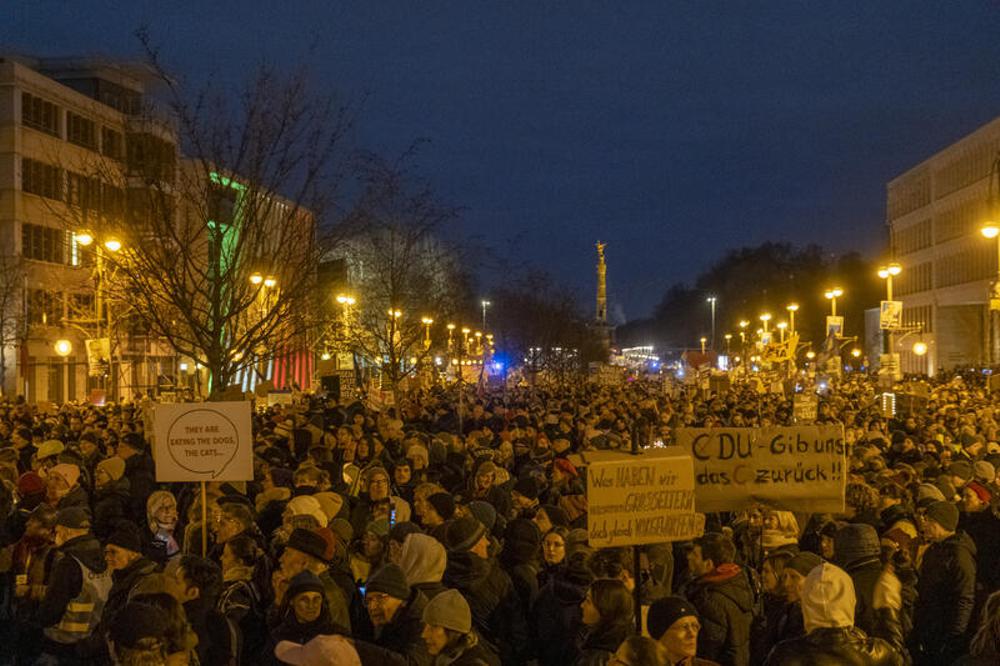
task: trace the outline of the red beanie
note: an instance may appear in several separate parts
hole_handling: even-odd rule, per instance
[[[26,472],[19,477],[17,481],[16,488],[18,493],[21,497],[25,497],[45,492],[46,488],[45,481],[35,472]]]
[[[556,458],[553,462],[554,467],[560,470],[564,474],[574,478],[578,477],[578,472],[575,466],[566,458]]]
[[[984,484],[974,480],[970,482],[965,486],[973,491],[983,503],[989,504],[992,498],[992,493]]]

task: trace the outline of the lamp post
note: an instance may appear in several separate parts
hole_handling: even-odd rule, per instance
[[[117,382],[114,378],[112,345],[113,341],[112,330],[113,319],[110,307],[105,307],[104,303],[105,295],[105,263],[110,255],[105,253],[116,254],[123,248],[122,242],[117,238],[113,236],[106,237],[103,242],[94,244],[96,239],[91,233],[84,231],[72,235],[78,245],[85,247],[95,244],[95,284],[96,338],[101,339],[101,330],[106,311],[106,322],[109,354],[108,363],[108,381],[112,400],[117,400]]]
[[[783,321],[777,323],[776,326],[779,331],[779,339],[781,343],[785,343],[785,332],[788,327],[788,323]]]
[[[838,287],[834,287],[834,288],[826,290],[824,295],[826,299],[831,300],[831,316],[836,317],[837,298],[841,297],[844,292],[842,288]]]
[[[434,319],[427,317],[422,317],[421,322],[425,327],[425,333],[424,344],[425,350],[430,348],[431,344],[430,330],[430,326],[434,323]]]
[[[726,353],[727,359],[730,355],[730,345],[733,335],[727,332],[724,336],[726,347]]]
[[[764,313],[759,316],[759,320],[763,323],[763,332],[766,334],[768,331],[768,324],[772,317],[771,313]]]
[[[69,378],[70,367],[69,360],[69,355],[73,352],[73,347],[71,341],[67,339],[58,339],[54,345],[54,350],[59,357],[63,358],[63,372],[61,392],[63,396],[63,402],[69,401],[69,387],[70,383]]]
[[[701,353],[704,354],[706,353],[706,346],[707,338],[705,337],[701,337],[700,339]]]
[[[789,333],[794,335],[795,331],[795,316],[800,306],[796,303],[790,303],[785,307],[789,314]]]
[[[455,323],[448,323],[446,326],[448,333],[447,344],[447,348],[449,352],[451,351],[453,342],[453,333],[456,327]]]
[[[990,326],[991,330],[990,353],[991,366],[1000,363],[1000,222],[994,221],[989,221],[981,227],[980,232],[986,239],[996,239],[997,257],[997,273],[991,285],[989,297]],[[991,172],[991,210],[997,211],[996,197],[992,193],[993,176]],[[994,171],[998,167],[995,162]]]
[[[486,331],[486,324],[487,308],[492,305],[491,301],[485,299],[481,301],[482,313],[482,329]]]
[[[716,320],[716,309],[717,297],[711,296],[705,300],[710,304],[711,310],[711,344],[713,351],[715,348]]]
[[[885,266],[879,267],[877,275],[885,281],[886,285],[886,299],[889,303],[893,301],[893,278],[902,272],[902,268],[899,263],[893,262]],[[884,352],[889,354],[893,354],[892,336],[892,332],[891,328],[886,328],[883,336]]]

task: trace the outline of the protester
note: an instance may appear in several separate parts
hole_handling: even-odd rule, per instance
[[[581,620],[586,629],[579,655],[575,662],[575,666],[603,666],[608,663],[618,647],[632,632],[634,628],[633,612],[634,606],[632,596],[620,580],[602,578],[593,581],[581,605]]]
[[[647,628],[649,636],[657,642],[665,657],[659,662],[675,666],[712,666],[715,662],[697,657],[698,645],[698,638],[701,627],[697,610],[691,603],[681,597],[665,597],[652,602],[647,617]]]
[[[481,643],[473,628],[472,612],[462,594],[456,590],[447,590],[434,598],[425,606],[422,618],[424,623],[422,635],[428,654],[434,659],[431,663],[435,666],[480,666],[484,663],[488,666],[499,666],[502,662],[488,647]]]

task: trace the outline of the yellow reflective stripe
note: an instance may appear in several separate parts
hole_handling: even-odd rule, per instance
[[[58,626],[61,630],[72,633],[86,633],[89,631],[90,627],[89,623],[83,623],[67,621],[63,620]]]
[[[95,607],[95,603],[74,602],[70,601],[67,606],[67,611],[77,613],[89,613],[93,611]]]

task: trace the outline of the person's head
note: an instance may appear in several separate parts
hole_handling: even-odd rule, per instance
[[[222,580],[221,571],[215,563],[208,559],[192,555],[183,555],[182,557],[171,560],[164,571],[164,586],[169,594],[182,604],[201,599],[207,606],[212,604],[218,593]]]
[[[308,570],[318,574],[327,568],[327,555],[332,555],[330,545],[319,531],[296,528],[292,533],[282,554],[279,561],[280,569],[286,579],[290,579],[301,571]]]
[[[709,532],[695,540],[687,555],[689,568],[694,575],[699,576],[709,573],[720,565],[734,562],[736,553],[735,546],[731,538],[724,534],[716,532]]]
[[[456,507],[454,499],[449,493],[443,492],[432,494],[426,498],[426,504],[423,510],[422,519],[422,523],[425,527],[432,528],[436,527],[453,518]]]
[[[809,573],[824,560],[817,555],[807,551],[803,551],[786,560],[781,573],[780,585],[787,602],[792,603],[800,600],[805,580]]]
[[[582,623],[592,630],[596,627],[631,623],[633,614],[633,603],[632,596],[621,580],[602,578],[592,582],[581,605]]]
[[[412,477],[412,470],[410,462],[404,458],[397,462],[393,468],[393,480],[397,487],[402,487],[408,485]]]
[[[829,563],[823,563],[813,568],[806,577],[801,594],[801,604],[804,623],[807,634],[818,628],[841,628],[853,626],[856,602],[854,586],[851,578],[845,571]]]
[[[446,546],[449,552],[461,553],[468,552],[484,559],[488,559],[489,539],[485,528],[477,519],[470,517],[464,517],[452,521],[448,526],[446,534]]]
[[[1000,591],[996,591],[989,596],[983,606],[979,627],[970,644],[969,654],[973,657],[989,657],[1000,658]]]
[[[485,461],[477,468],[475,478],[475,486],[478,491],[484,492],[493,486],[496,474],[496,466],[490,461]]]
[[[952,535],[957,529],[959,517],[959,511],[953,503],[946,501],[935,501],[928,506],[924,514],[924,518],[921,523],[922,536],[929,542],[937,542],[942,541]]]
[[[90,517],[86,511],[79,507],[68,507],[58,511],[56,515],[54,535],[54,542],[57,547],[71,540],[88,534],[91,526]]]
[[[761,577],[762,586],[765,592],[778,595],[782,594],[782,589],[781,584],[783,571],[786,563],[793,557],[793,553],[785,550],[779,550],[770,554],[765,558],[762,566]]]
[[[383,467],[376,466],[369,471],[367,476],[368,484],[368,492],[369,498],[373,501],[386,500],[389,496],[390,481],[388,473]]]
[[[544,561],[547,565],[553,566],[563,563],[566,557],[566,542],[568,530],[562,527],[554,527],[542,538],[542,554]]]
[[[376,627],[380,627],[391,622],[399,611],[406,603],[410,595],[410,588],[403,571],[399,566],[390,563],[383,566],[371,575],[366,582],[365,601],[372,624]]]
[[[30,513],[26,521],[25,528],[25,537],[31,540],[42,541],[51,541],[54,537],[54,530],[56,522],[57,510],[46,504],[40,504]]]
[[[696,655],[698,635],[701,627],[697,610],[689,601],[676,596],[668,596],[652,602],[647,614],[647,630],[650,636],[664,648],[668,657],[665,663],[673,664]]]
[[[170,623],[167,614],[158,607],[137,601],[130,601],[122,607],[114,622],[110,623],[108,642],[116,664],[123,666],[165,666],[169,648],[165,627]]]
[[[157,490],[150,494],[146,504],[148,524],[153,531],[162,530],[172,531],[176,527],[178,519],[178,509],[176,499],[170,491]]]
[[[420,523],[423,524],[423,515],[428,505],[427,498],[431,495],[438,492],[443,492],[444,490],[440,485],[429,482],[419,484],[414,490],[413,497],[413,511]]]
[[[133,432],[128,432],[119,440],[116,449],[116,455],[123,460],[128,460],[136,455],[140,455],[145,452],[146,448],[145,441],[140,434]]]
[[[668,660],[667,652],[663,646],[654,639],[644,636],[629,636],[621,644],[608,662],[608,666],[659,666],[674,663]]]
[[[224,543],[249,529],[254,523],[254,516],[252,511],[247,505],[237,502],[226,502],[221,505],[213,525],[216,543]]]
[[[448,589],[438,594],[426,604],[422,617],[424,624],[422,638],[429,654],[433,657],[446,652],[465,638],[472,630],[472,617],[470,608],[466,600],[458,590]]]
[[[260,558],[261,552],[253,538],[245,535],[240,535],[230,539],[225,542],[220,560],[224,573],[238,567],[255,567]]]
[[[77,465],[65,463],[60,463],[50,468],[46,477],[49,496],[55,499],[59,499],[65,496],[72,490],[77,487],[80,476],[80,470]]]
[[[130,522],[121,522],[108,538],[104,550],[105,560],[112,571],[118,571],[126,568],[142,556],[142,543],[138,528]]]
[[[992,491],[983,483],[975,480],[968,483],[962,490],[962,510],[968,513],[977,513],[984,510],[989,507],[992,499]]]
[[[96,465],[94,473],[94,481],[96,489],[102,489],[121,479],[124,474],[125,468],[124,460],[115,456],[101,461]]]

